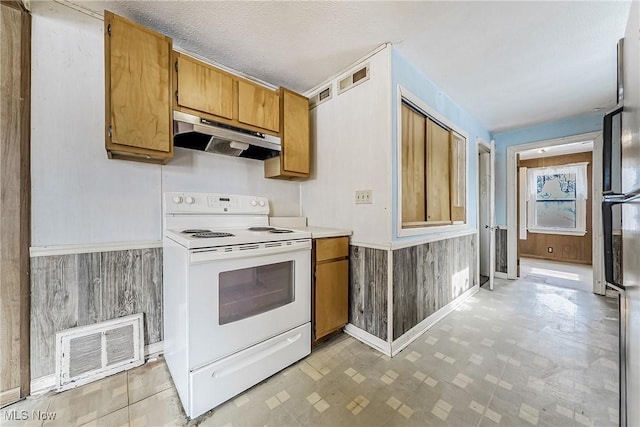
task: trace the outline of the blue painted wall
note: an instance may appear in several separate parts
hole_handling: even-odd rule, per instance
[[[506,225],[506,157],[507,147],[575,135],[602,130],[603,112],[581,116],[547,123],[531,127],[493,134],[496,147],[495,159],[496,183],[495,193],[496,197],[495,203],[496,225]]]
[[[467,208],[470,214],[469,227],[473,229],[477,228],[477,141],[478,136],[489,143],[491,135],[476,119],[472,117],[459,106],[398,51],[392,47],[392,66],[391,70],[392,86],[392,101],[391,106],[392,128],[392,190],[392,201],[393,240],[408,240],[420,237],[397,237],[397,190],[398,186],[397,177],[397,146],[399,142],[397,136],[397,111],[400,107],[397,102],[398,83],[402,86],[463,130],[469,135],[469,168],[467,178],[469,196]]]

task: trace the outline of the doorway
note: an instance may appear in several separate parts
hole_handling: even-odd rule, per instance
[[[495,270],[495,218],[494,187],[494,145],[493,141],[489,144],[478,138],[478,216],[479,238],[479,266],[480,286],[493,290],[493,286]]]
[[[507,259],[507,277],[513,279],[522,276],[522,260],[526,259],[586,265],[592,270],[590,284],[594,293],[604,295],[602,226],[599,196],[602,188],[602,137],[600,132],[580,135],[508,147],[507,152]],[[581,175],[583,180],[581,196],[564,194],[555,200],[555,191],[550,203],[544,202],[538,195],[549,196],[548,192],[539,189],[539,184],[546,186],[549,180],[573,181],[570,185],[577,186]],[[550,214],[563,205],[573,205],[568,210],[571,224],[567,226],[566,217],[560,225],[546,223]],[[565,166],[574,169],[568,170],[559,170]],[[556,226],[559,230],[545,228]],[[582,229],[577,225],[582,220]],[[567,230],[573,226],[576,230]]]

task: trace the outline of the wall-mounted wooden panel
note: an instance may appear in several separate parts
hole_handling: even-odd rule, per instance
[[[31,365],[33,379],[55,373],[55,333],[68,328],[87,325],[140,312],[144,312],[144,331],[145,345],[162,341],[162,248],[149,248],[145,249],[37,257],[31,258],[31,304],[33,308],[31,315]]]
[[[393,340],[397,339],[410,329],[438,310],[454,300],[477,283],[477,235],[473,234],[429,243],[393,251]]]
[[[388,251],[356,246],[351,246],[350,253],[349,309],[349,323],[383,340],[387,341],[387,304],[388,300],[387,291],[388,287],[387,258]]]
[[[592,264],[592,156],[591,152],[565,155],[535,159],[519,160],[518,166],[533,168],[561,165],[588,161],[587,172],[588,197],[586,205],[586,229],[587,233],[583,236],[576,236],[553,234],[527,233],[527,240],[518,240],[519,244],[520,256],[558,261]],[[547,252],[549,247],[554,248],[552,253]]]
[[[622,271],[623,253],[622,247],[623,241],[621,234],[613,234],[613,265],[614,281],[617,283],[623,283]]]
[[[28,394],[30,381],[29,364],[29,272],[28,253],[30,241],[30,72],[31,18],[18,1],[3,1],[0,5],[0,80],[3,95],[0,99],[0,179],[2,186],[0,204],[0,406],[11,403]]]

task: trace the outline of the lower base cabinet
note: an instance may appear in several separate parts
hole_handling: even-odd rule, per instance
[[[313,340],[314,344],[345,326],[348,320],[348,291],[349,269],[348,251],[349,251],[348,237],[338,237],[334,238],[313,239],[313,288],[312,311]]]

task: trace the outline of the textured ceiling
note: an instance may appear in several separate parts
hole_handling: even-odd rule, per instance
[[[305,93],[385,42],[390,42],[457,103],[493,132],[512,129],[593,112],[594,108],[611,106],[615,103],[616,41],[623,36],[630,5],[628,1],[588,2],[584,1],[486,2],[429,1],[419,2],[391,1],[368,2],[354,1],[327,2],[323,1],[298,2],[274,1],[72,1],[98,13],[108,9],[173,37],[175,46],[270,83]]]

